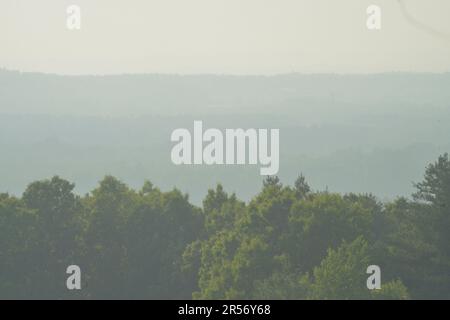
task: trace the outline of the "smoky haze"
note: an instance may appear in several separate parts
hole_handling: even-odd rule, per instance
[[[376,1],[382,11],[382,29],[370,32],[366,26],[367,8],[373,2],[364,0],[281,0],[192,0],[72,1],[50,1],[0,0],[0,67],[0,140],[2,159],[0,190],[20,194],[30,181],[58,174],[75,182],[78,192],[88,192],[106,174],[114,174],[137,188],[148,178],[164,188],[179,187],[198,202],[214,182],[222,182],[247,200],[258,190],[261,178],[255,168],[190,168],[173,166],[170,161],[170,131],[179,128],[190,128],[195,120],[203,120],[206,127],[222,128],[249,127],[281,129],[281,159],[280,178],[289,183],[301,172],[306,174],[315,188],[347,192],[372,192],[381,197],[392,197],[409,194],[424,165],[448,148],[449,125],[450,47],[442,38],[450,29],[450,2],[443,0]],[[75,4],[80,5],[82,26],[78,32],[66,29],[66,7]]]
[[[375,3],[382,8],[382,29],[373,33],[366,28],[366,8],[374,2],[367,0],[283,0],[279,1],[269,0],[148,0],[114,1],[98,0],[54,1],[1,0],[0,21],[0,66],[15,70],[65,74],[179,73],[250,74],[271,74],[295,72],[308,73],[373,73],[399,71],[416,72],[447,72],[450,66],[450,45],[441,39],[450,32],[450,2],[443,0],[424,1],[418,0],[406,0],[402,1],[380,0]],[[73,4],[80,5],[82,26],[80,31],[69,31],[66,27],[66,7]]]
[[[225,311],[232,314],[277,315],[271,300],[450,299],[450,155],[450,48],[446,34],[450,33],[449,0],[94,0],[0,0],[0,299],[144,299],[269,300],[269,304],[244,304]],[[220,133],[229,129],[260,129],[279,133],[279,160],[276,139],[258,135],[257,151],[248,138],[246,164],[204,165],[174,165],[170,151],[188,157],[191,134],[194,159],[210,156],[246,155],[238,141],[233,147],[225,136],[221,155]],[[81,30],[66,29],[66,7],[76,4],[81,7]],[[368,30],[366,9],[375,3],[381,7],[381,31]],[[276,176],[261,176],[267,146],[274,166],[279,168]],[[214,142],[194,129],[194,121],[202,121],[202,133],[211,128],[219,130]],[[184,302],[177,315],[193,315],[199,308]],[[173,132],[179,128],[188,130],[182,143],[170,141]],[[170,310],[163,306],[161,311],[175,314],[178,303]],[[258,153],[258,166],[249,160]]]
[[[177,128],[192,128],[193,120],[203,120],[205,128],[280,128],[280,176],[283,182],[291,183],[300,172],[304,172],[314,189],[348,192],[371,192],[383,198],[411,194],[412,182],[418,180],[424,166],[439,154],[449,149],[450,124],[449,100],[450,74],[315,75],[292,74],[273,76],[179,76],[171,75],[85,76],[75,77],[0,71],[0,143],[2,154],[0,190],[20,194],[29,182],[57,174],[76,183],[78,193],[90,191],[105,174],[113,174],[137,189],[147,179],[166,189],[177,187],[188,193],[195,203],[199,203],[210,186],[220,182],[246,200],[256,193],[262,181],[256,166],[212,166],[194,167],[173,165],[170,160],[170,133]]]

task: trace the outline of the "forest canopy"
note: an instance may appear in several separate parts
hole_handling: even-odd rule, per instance
[[[313,190],[301,174],[292,186],[282,185],[277,177],[266,177],[259,193],[248,203],[242,201],[219,185],[209,190],[200,207],[191,204],[187,195],[176,189],[165,193],[148,181],[138,191],[111,176],[106,176],[93,191],[83,196],[74,193],[74,184],[57,176],[30,184],[20,198],[0,193],[0,298],[41,299],[380,299],[450,299],[450,159],[447,153],[426,168],[423,181],[415,184],[417,191],[411,198],[401,198],[383,203],[370,194],[344,194]],[[80,266],[82,273],[82,290],[69,291],[66,287],[66,267],[74,264]],[[379,265],[382,273],[381,290],[368,290],[366,286],[366,268],[370,265]]]

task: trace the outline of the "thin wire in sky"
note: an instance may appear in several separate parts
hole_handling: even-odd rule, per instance
[[[441,39],[446,41],[450,43],[450,34],[436,29],[433,27],[418,20],[413,16],[411,15],[406,6],[404,0],[398,0],[399,6],[400,4],[401,11],[404,17],[410,24],[416,28],[421,30],[430,35]]]

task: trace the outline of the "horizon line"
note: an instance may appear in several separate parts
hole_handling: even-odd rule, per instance
[[[0,72],[4,72],[35,75],[42,75],[64,77],[109,77],[132,76],[176,76],[180,77],[199,76],[231,77],[265,77],[265,78],[296,75],[297,76],[368,76],[391,75],[450,75],[450,70],[438,72],[430,71],[403,71],[399,70],[395,71],[367,72],[368,73],[360,72],[351,72],[347,73],[339,72],[302,72],[298,71],[274,73],[247,73],[249,74],[239,73],[180,73],[150,72],[134,73],[130,72],[116,73],[82,73],[78,74],[36,71],[24,71],[16,69],[11,69],[0,66]]]

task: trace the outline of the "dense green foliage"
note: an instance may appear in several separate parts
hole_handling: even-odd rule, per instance
[[[276,177],[266,178],[259,194],[248,203],[241,202],[235,195],[226,193],[221,185],[209,191],[200,208],[190,204],[188,197],[177,190],[163,192],[148,182],[137,192],[113,177],[105,177],[96,189],[82,197],[73,194],[74,185],[58,177],[30,184],[21,198],[0,194],[0,298],[61,298],[65,299],[126,298],[265,299],[412,299],[427,298],[450,299],[450,159],[446,153],[426,169],[424,180],[416,185],[417,191],[412,200],[401,198],[389,203],[381,203],[374,196],[351,194],[343,195],[327,192],[313,192],[302,175],[293,186],[283,186]],[[66,267],[72,264],[80,265],[82,272],[82,291],[66,290]],[[380,265],[382,272],[382,290],[368,290],[366,269],[371,264]]]

